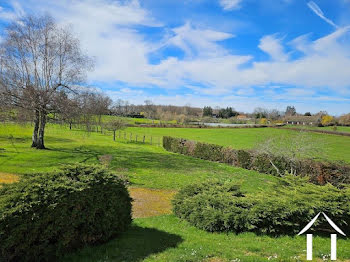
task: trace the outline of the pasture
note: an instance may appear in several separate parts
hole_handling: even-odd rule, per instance
[[[157,145],[143,144],[120,139],[113,143],[111,134],[87,133],[81,130],[71,130],[67,127],[49,124],[46,134],[46,145],[49,150],[38,150],[30,148],[31,134],[32,129],[30,125],[0,124],[0,182],[12,182],[17,178],[12,174],[23,175],[28,173],[49,171],[68,163],[82,162],[87,163],[101,163],[129,179],[131,188],[142,197],[143,189],[165,190],[169,192],[175,192],[184,186],[210,178],[231,179],[242,183],[243,192],[252,193],[263,190],[271,191],[278,178],[243,169],[193,158],[168,152]],[[233,234],[208,233],[191,226],[171,214],[149,217],[135,218],[132,226],[127,232],[103,245],[86,248],[73,254],[68,254],[62,261],[206,261],[301,261],[305,261],[305,236],[298,237],[284,236],[280,237],[260,236],[253,233]],[[260,138],[272,134],[277,135],[293,131],[272,129],[200,129],[144,128],[128,128],[126,132],[158,136],[167,135],[175,136],[224,145],[230,145],[237,148],[251,148]],[[327,152],[331,159],[349,160],[350,139],[346,137],[312,134],[316,139],[323,136],[328,139],[332,149]],[[327,260],[330,252],[330,242],[328,237],[316,236],[314,240],[314,253],[319,261]],[[343,261],[350,259],[349,240],[338,239],[338,258]],[[147,209],[155,208],[150,204]],[[163,197],[168,201],[168,195]]]
[[[285,127],[294,128],[298,128],[307,129],[323,131],[328,131],[343,132],[350,133],[350,126],[335,126],[337,127],[331,126],[320,127],[312,126],[302,126],[288,125]]]
[[[274,128],[192,128],[148,128],[130,127],[126,131],[141,135],[142,134],[157,136],[170,136],[182,138],[226,146],[230,146],[235,149],[252,149],[260,142],[270,137],[281,136],[287,137],[299,131]],[[312,140],[317,145],[322,145],[323,156],[321,157],[329,160],[338,160],[348,162],[350,162],[350,137],[313,133],[308,133]],[[284,146],[288,147],[288,143]]]

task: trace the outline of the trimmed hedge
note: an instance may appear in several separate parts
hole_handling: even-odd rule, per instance
[[[277,176],[279,175],[275,168],[271,164],[268,157],[266,155],[249,150],[236,150],[229,147],[225,147],[218,145],[192,141],[184,139],[165,136],[163,138],[163,147],[167,150],[173,152],[192,156],[198,158],[225,163],[239,167]],[[336,186],[340,186],[343,184],[350,184],[350,166],[344,163],[330,162],[318,162],[310,159],[300,160],[293,162],[282,156],[273,156],[273,163],[277,166],[279,170],[291,170],[291,164],[296,171],[296,175],[309,176],[311,182],[322,185],[330,183]]]
[[[18,183],[3,185],[0,189],[0,261],[54,261],[61,255],[87,245],[101,243],[106,241],[127,229],[131,222],[131,199],[123,181],[114,174],[99,166],[80,165],[68,166],[59,171],[50,173],[29,175],[24,176]]]
[[[279,180],[274,189],[268,192],[264,191],[253,194],[245,194],[240,191],[240,185],[232,181],[225,181],[211,180],[187,186],[178,192],[173,201],[173,209],[176,216],[187,221],[191,224],[201,229],[211,232],[235,232],[237,233],[249,231],[260,233],[276,235],[294,235],[300,231],[318,212],[325,212],[340,228],[346,232],[350,232],[350,189],[341,190],[329,184],[325,186],[320,186],[308,183],[305,178],[296,177],[288,175]],[[328,229],[327,223],[320,218],[316,222],[314,228]]]

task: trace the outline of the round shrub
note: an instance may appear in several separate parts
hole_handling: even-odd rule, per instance
[[[92,166],[80,165],[68,166],[59,171],[50,173],[30,175],[25,176],[17,183],[1,186],[0,191],[0,261],[51,261],[63,254],[87,245],[104,242],[126,230],[131,222],[131,199],[123,181],[114,174],[99,166]]]
[[[188,186],[182,189],[175,197],[173,201],[174,211],[175,215],[186,220],[191,224],[201,229],[212,232],[232,231],[237,233],[247,231],[253,231],[259,233],[265,233],[274,235],[293,234],[297,233],[319,212],[324,212],[344,230],[349,232],[350,210],[350,189],[340,190],[331,185],[319,186],[309,183],[303,178],[291,176],[287,176],[280,179],[273,190],[254,193],[244,194],[240,191],[240,186],[232,181],[208,181]],[[315,227],[319,226],[324,227],[322,219],[320,219],[315,223]]]

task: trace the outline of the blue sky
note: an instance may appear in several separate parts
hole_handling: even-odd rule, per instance
[[[201,106],[207,105],[224,107],[231,106],[240,111],[251,111],[256,107],[276,108],[283,111],[287,105],[294,105],[298,112],[326,110],[335,115],[350,112],[350,0],[148,0],[117,1],[105,0],[62,0],[58,1],[40,0],[28,0],[8,1],[0,0],[0,33],[5,25],[19,16],[28,13],[38,14],[48,12],[61,24],[70,25],[81,42],[83,49],[96,60],[95,70],[89,74],[88,80],[90,85],[99,88],[115,99],[119,98],[134,103],[143,103],[147,98],[157,104],[167,104]]]

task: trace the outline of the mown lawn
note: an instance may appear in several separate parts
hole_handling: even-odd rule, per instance
[[[300,131],[272,128],[201,128],[153,128],[131,127],[125,131],[141,136],[144,134],[148,136],[171,136],[184,138],[226,146],[230,146],[236,149],[249,149],[253,148],[261,141],[274,136],[283,136],[287,137]],[[325,134],[312,133],[308,133],[312,140],[316,145],[322,145],[323,149],[323,158],[330,160],[338,160],[345,161],[350,163],[350,137]],[[287,143],[285,147],[289,147]]]
[[[209,178],[241,180],[243,190],[252,193],[263,190],[271,190],[277,178],[272,176],[229,166],[171,153],[158,146],[125,141],[113,142],[111,136],[97,133],[88,134],[79,130],[73,130],[55,125],[49,125],[46,133],[47,137],[46,144],[49,150],[38,150],[30,148],[31,126],[7,125],[0,124],[0,181],[8,179],[10,174],[20,174],[49,171],[68,163],[82,162],[89,163],[99,163],[99,157],[107,155],[111,156],[110,168],[129,177],[132,187],[177,190],[186,185]],[[278,261],[305,261],[305,236],[299,237],[281,237],[259,236],[252,233],[236,234],[212,234],[197,229],[171,215],[160,216],[134,219],[131,229],[105,244],[95,247],[89,247],[75,253],[66,256],[62,261],[209,261],[213,262],[230,261],[267,261],[268,259]],[[314,254],[321,262],[322,254],[330,254],[330,240],[326,237],[315,237],[314,242]],[[350,259],[349,240],[338,239],[338,257],[342,260]],[[217,132],[217,129],[209,129],[205,132]],[[249,129],[239,129],[249,134]]]

